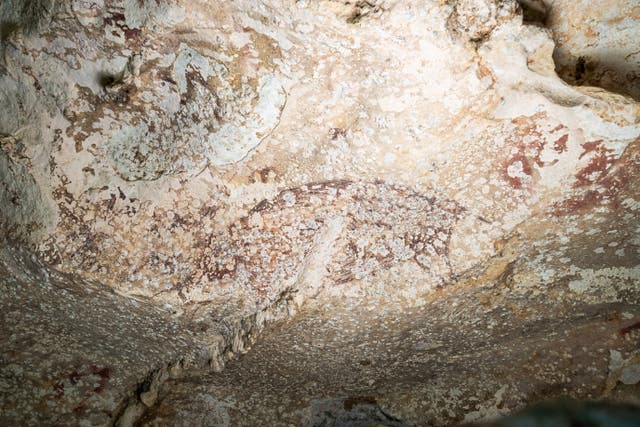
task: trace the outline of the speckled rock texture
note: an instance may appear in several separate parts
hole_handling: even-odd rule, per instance
[[[1,420],[3,425],[65,425],[79,420],[88,425],[106,425],[125,409],[123,405],[143,384],[150,372],[161,369],[169,362],[177,362],[184,358],[196,359],[198,346],[167,311],[136,300],[118,295],[106,286],[80,280],[74,277],[49,269],[23,250],[2,248],[0,268],[2,315],[2,370],[0,377]]]
[[[10,0],[0,3],[0,307],[0,425],[337,425],[440,426],[483,421],[551,396],[638,401],[640,376],[640,92],[640,8],[630,1],[498,0],[272,0],[220,2],[200,0]]]

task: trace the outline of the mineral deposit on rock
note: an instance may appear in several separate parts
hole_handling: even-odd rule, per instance
[[[640,4],[621,0],[235,0],[3,0],[0,8],[0,425],[443,426],[486,421],[553,396],[640,403],[640,45]]]

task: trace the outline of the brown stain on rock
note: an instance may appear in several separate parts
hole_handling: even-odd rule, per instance
[[[182,284],[183,288],[225,286],[224,283],[251,289],[260,296],[275,295],[284,284],[299,275],[305,259],[316,243],[315,238],[332,218],[341,217],[344,222],[344,230],[334,244],[338,251],[327,263],[331,283],[337,285],[380,270],[385,270],[398,263],[412,261],[428,271],[434,263],[448,265],[448,247],[454,225],[465,209],[453,201],[415,192],[409,188],[382,182],[354,182],[346,180],[336,180],[309,184],[284,190],[274,198],[262,200],[222,236],[209,236],[199,259],[197,270]]]
[[[574,183],[574,187],[579,187],[588,185],[596,181],[601,177],[605,175],[611,166],[615,161],[615,157],[612,150],[605,147],[602,140],[593,141],[585,142],[582,146],[584,150],[580,157],[582,159],[589,154],[590,158],[588,165],[579,171],[575,176],[577,181]]]
[[[532,181],[525,187],[529,188],[534,185],[533,179],[536,174],[536,169],[554,165],[559,160],[555,159],[549,163],[542,160],[542,154],[546,147],[550,146],[555,152],[561,154],[567,151],[569,133],[554,139],[553,135],[567,128],[564,124],[559,124],[549,131],[545,131],[540,128],[540,123],[548,118],[546,113],[541,112],[530,116],[520,116],[512,119],[511,123],[516,127],[507,137],[507,148],[511,154],[503,159],[500,165],[501,176],[513,188],[521,191],[525,186],[523,179],[509,175],[508,171],[509,167],[519,162],[521,163],[522,173],[530,177]]]
[[[632,189],[637,187],[640,176],[640,137],[633,142],[629,144],[620,158],[616,160],[608,156],[606,149],[600,146],[599,141],[591,142],[584,144],[585,151],[584,155],[589,152],[597,152],[596,157],[600,160],[595,160],[592,167],[588,166],[579,173],[585,175],[582,182],[585,185],[576,185],[575,188],[582,191],[577,194],[562,201],[554,204],[553,211],[555,215],[560,216],[571,214],[578,214],[583,211],[602,204],[606,202],[611,203],[614,208],[620,207],[619,195],[633,193]],[[590,176],[593,173],[598,173],[597,177]]]
[[[553,145],[554,150],[558,153],[563,153],[567,151],[567,144],[569,135],[565,134],[555,141]]]

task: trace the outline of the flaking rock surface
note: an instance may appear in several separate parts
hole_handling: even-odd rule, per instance
[[[290,425],[440,425],[483,420],[550,395],[628,399],[637,392],[640,264],[639,182],[640,114],[638,99],[640,12],[632,2],[509,0],[406,1],[274,0],[219,2],[200,0],[4,1],[0,6],[0,230],[2,234],[0,399],[3,423],[78,424]]]

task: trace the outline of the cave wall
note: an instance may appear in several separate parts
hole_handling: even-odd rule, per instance
[[[640,110],[637,91],[639,12],[630,2],[453,1],[191,1],[41,0],[0,4],[1,63],[0,68],[0,228],[5,244],[2,305],[27,308],[6,312],[13,331],[4,335],[3,383],[12,385],[2,397],[7,421],[42,420],[55,413],[60,423],[82,420],[93,423],[189,419],[195,423],[253,425],[263,420],[313,424],[320,407],[340,418],[345,398],[366,403],[363,416],[382,417],[392,413],[411,426],[480,420],[540,398],[548,390],[583,397],[632,396],[638,357],[633,342],[638,316],[638,162]],[[21,336],[37,330],[60,359],[28,352]],[[147,340],[146,323],[137,328],[121,311],[127,306],[147,323],[164,325]],[[93,296],[67,300],[69,289],[79,294],[96,286]],[[153,352],[152,359],[129,360],[127,352]],[[72,398],[59,390],[84,385]],[[101,385],[86,387],[73,372]],[[12,395],[40,403],[23,407]],[[497,355],[502,355],[503,374],[496,370]],[[199,419],[214,406],[219,415]],[[203,398],[187,403],[195,389]],[[56,316],[39,305],[58,307]],[[16,262],[13,253],[35,261]],[[108,385],[98,372],[110,372]],[[541,355],[533,362],[522,353]],[[90,329],[104,320],[103,331]]]

